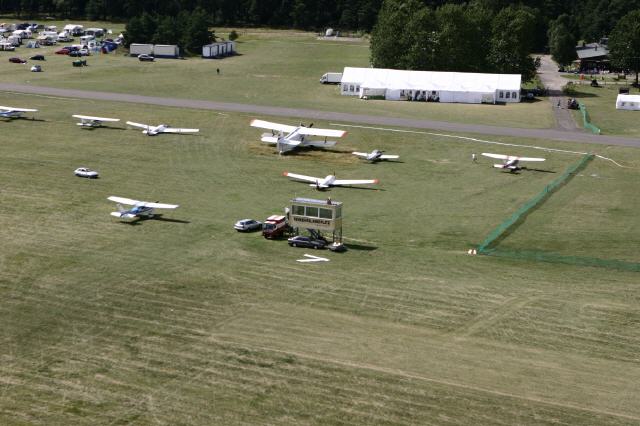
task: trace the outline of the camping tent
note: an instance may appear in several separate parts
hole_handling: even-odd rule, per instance
[[[490,74],[424,71],[413,71],[386,69],[345,67],[341,83],[341,95],[358,95],[362,97],[381,96],[389,100],[424,100],[444,102],[473,103],[520,102],[521,75],[517,74]]]
[[[633,110],[640,110],[640,95],[636,95],[618,94],[616,102],[616,109]]]

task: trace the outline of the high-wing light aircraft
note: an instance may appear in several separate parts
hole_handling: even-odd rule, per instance
[[[126,123],[131,126],[140,128],[145,129],[141,132],[151,137],[160,133],[196,133],[200,131],[197,129],[173,128],[166,124],[162,124],[155,126],[127,121]]]
[[[113,196],[109,196],[109,200],[117,203],[118,211],[116,212],[111,212],[110,215],[122,219],[149,218],[153,218],[155,212],[154,209],[175,209],[179,207],[179,205],[156,203],[158,202],[148,202]],[[125,209],[121,204],[133,206],[131,209]]]
[[[335,175],[329,175],[324,178],[314,177],[297,174],[294,173],[284,172],[283,175],[294,179],[306,182],[312,182],[309,186],[314,187],[319,190],[323,190],[333,186],[341,186],[375,184],[379,182],[377,179],[371,180],[340,180],[336,179]]]
[[[498,154],[486,153],[482,153],[482,155],[491,158],[503,160],[502,164],[494,164],[494,168],[506,169],[512,172],[516,172],[522,169],[519,162],[541,162],[546,160],[543,158],[521,157]]]
[[[80,122],[75,124],[84,128],[92,128],[101,127],[103,124],[103,122],[119,122],[120,119],[109,118],[80,115],[72,115],[72,117],[80,119]]]
[[[369,153],[361,152],[352,152],[352,154],[365,159],[370,162],[374,162],[382,160],[398,159],[400,157],[397,155],[389,155],[383,154],[384,151],[376,149]]]
[[[27,112],[35,112],[39,111],[36,109],[14,108],[12,107],[0,106],[0,118],[6,118],[10,119],[17,118],[22,118],[22,115]]]
[[[346,135],[347,131],[328,129],[321,129],[302,126],[292,126],[255,119],[249,124],[254,127],[272,130],[271,133],[263,133],[261,137],[262,142],[276,145],[277,149],[280,154],[290,151],[299,147],[310,146],[323,148],[335,146],[336,141],[328,141],[326,137],[333,137],[340,138]],[[317,141],[308,140],[306,136],[320,136],[325,138],[324,141]]]

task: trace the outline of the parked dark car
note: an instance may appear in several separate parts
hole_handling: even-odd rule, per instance
[[[24,64],[28,61],[22,59],[18,57],[11,57],[10,59],[9,57],[9,62],[13,63]]]
[[[327,241],[322,239],[314,239],[310,237],[304,236],[296,236],[288,239],[288,244],[293,247],[300,247],[318,249],[323,249],[327,246]]]
[[[31,57],[30,56],[30,60],[44,61],[45,59],[44,55],[40,55],[39,53],[39,55],[35,55]]]
[[[64,55],[68,55],[70,54],[70,50],[66,48],[62,48],[62,49],[55,51],[55,54]]]

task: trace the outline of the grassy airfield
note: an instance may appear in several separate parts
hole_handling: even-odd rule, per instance
[[[616,100],[619,87],[630,87],[632,80],[624,84],[612,84],[608,82],[605,87],[593,88],[588,85],[591,80],[586,80],[584,84],[574,86],[575,90],[575,94],[571,96],[576,98],[585,104],[592,122],[601,129],[602,134],[613,135],[619,135],[640,138],[640,115],[638,111],[616,110]],[[579,111],[575,113],[576,123],[582,123],[582,117]],[[638,94],[637,89],[632,88],[631,94]],[[598,80],[600,84],[603,84],[602,80]]]
[[[546,102],[499,105],[434,104],[419,102],[362,101],[356,97],[341,96],[336,85],[320,85],[319,79],[326,71],[342,71],[345,66],[369,67],[369,46],[367,42],[338,42],[317,40],[316,34],[287,31],[270,31],[254,30],[249,32],[241,31],[237,46],[240,55],[219,60],[204,60],[198,57],[185,60],[158,60],[153,63],[141,63],[135,58],[125,56],[122,50],[113,54],[87,57],[89,67],[73,68],[71,63],[74,58],[53,54],[60,46],[32,49],[20,48],[13,52],[0,52],[0,71],[4,82],[24,83],[47,86],[197,99],[369,114],[383,114],[387,116],[430,119],[444,121],[530,128],[550,128],[553,124],[551,109]],[[8,58],[12,56],[28,57],[39,53],[45,54],[47,61],[42,64],[44,73],[30,73],[28,66],[9,63]],[[217,35],[227,37],[229,30],[218,30]],[[116,29],[121,27],[104,24],[108,28]],[[221,68],[221,75],[216,75],[216,68]]]
[[[258,141],[260,130],[248,127],[250,116],[2,93],[0,103],[39,108],[38,119],[0,122],[2,249],[0,253],[0,424],[465,424],[531,424],[628,425],[640,422],[640,339],[637,273],[466,255],[467,250],[579,157],[571,154],[545,154],[544,170],[511,175],[492,169],[489,161],[470,162],[470,153],[488,151],[540,156],[541,151],[500,147],[433,136],[353,129],[333,152],[311,151],[280,157]],[[628,170],[597,159],[503,243],[530,247],[546,238],[569,241],[588,255],[606,257],[635,251],[634,215],[639,203],[632,191],[640,161],[637,149],[596,147],[600,153],[623,161]],[[321,252],[332,260],[324,265],[294,262],[309,250],[289,248],[285,241],[266,241],[257,234],[237,234],[231,227],[236,219],[279,213],[293,195],[343,200],[347,254]],[[73,124],[73,112],[202,129],[198,136],[163,135],[150,139],[136,130],[107,129],[83,130]],[[131,225],[112,220],[110,194],[182,205],[161,218]],[[283,170],[321,176],[334,172],[341,178],[380,178],[380,190],[337,188],[324,194],[279,176]],[[349,151],[375,148],[401,155],[401,162],[370,165],[351,157]],[[73,170],[82,165],[100,170],[102,179],[91,181],[73,177]],[[502,142],[556,146],[550,142],[501,138]],[[594,234],[610,239],[590,246]],[[585,150],[585,146],[562,144],[563,149]],[[610,179],[605,187],[591,173]],[[626,208],[625,214],[611,214],[615,208]]]

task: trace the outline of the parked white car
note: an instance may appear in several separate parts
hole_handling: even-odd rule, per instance
[[[235,229],[240,232],[241,231],[249,231],[262,229],[262,223],[258,221],[251,219],[244,219],[239,221],[234,225],[234,229]]]
[[[99,174],[98,172],[84,167],[79,167],[81,168],[77,168],[74,172],[75,175],[79,177],[92,178],[98,178]]]

